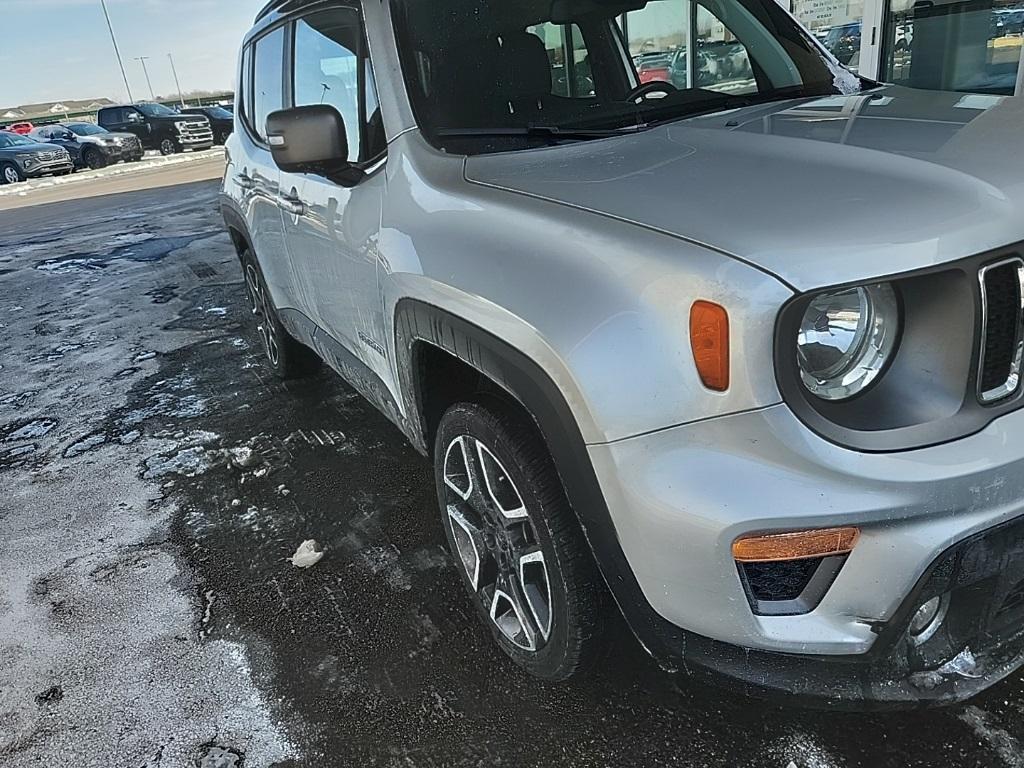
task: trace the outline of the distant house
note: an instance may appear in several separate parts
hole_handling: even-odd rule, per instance
[[[0,119],[52,120],[56,116],[73,115],[94,112],[105,106],[112,105],[116,102],[106,98],[74,100],[23,105],[7,108],[0,108]]]

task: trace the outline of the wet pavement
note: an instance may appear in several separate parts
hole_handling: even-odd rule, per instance
[[[537,683],[504,660],[479,623],[445,551],[429,467],[390,424],[332,374],[281,385],[264,365],[247,315],[237,261],[215,213],[216,183],[203,183],[0,213],[0,608],[0,766],[462,766],[1001,766],[1024,766],[1024,683],[1018,674],[968,706],[943,711],[868,716],[811,712],[741,698],[658,670],[618,623],[600,668],[563,685]],[[326,557],[311,570],[296,570],[286,559],[309,537],[325,546]]]

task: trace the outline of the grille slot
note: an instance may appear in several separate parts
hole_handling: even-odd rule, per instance
[[[979,376],[979,399],[986,404],[1001,400],[1015,393],[1020,385],[1022,356],[1024,350],[1024,262],[1018,257],[987,266],[980,271],[983,331]]]

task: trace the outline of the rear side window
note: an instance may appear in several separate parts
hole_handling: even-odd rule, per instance
[[[284,107],[283,87],[284,83],[283,62],[285,31],[282,26],[256,42],[254,55],[252,127],[261,139],[266,140],[266,123],[268,115]]]
[[[386,145],[373,75],[359,13],[352,9],[337,8],[311,15],[296,22],[293,76],[295,106],[328,105],[335,107],[344,119],[348,140],[350,162],[366,161],[382,153]]]

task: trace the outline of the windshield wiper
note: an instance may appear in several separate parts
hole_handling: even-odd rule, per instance
[[[765,93],[742,95],[727,94],[691,100],[681,104],[665,108],[659,111],[675,113],[665,117],[659,116],[649,122],[660,124],[758,105],[804,98],[819,98],[829,95],[799,86],[774,90]],[[647,114],[658,115],[659,109],[648,110]]]
[[[556,142],[561,140],[574,141],[607,138],[637,133],[649,127],[645,124],[637,124],[615,129],[598,129],[564,128],[557,126],[535,125],[513,128],[442,128],[435,131],[439,137],[481,138],[490,138],[519,137],[545,139]]]

